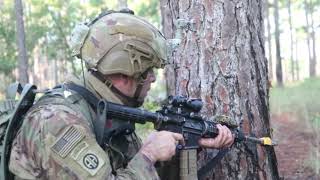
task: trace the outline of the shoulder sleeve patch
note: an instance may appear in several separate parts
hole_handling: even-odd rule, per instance
[[[73,149],[85,136],[83,132],[73,126],[71,126],[59,137],[51,147],[51,148],[53,151],[54,152],[63,158],[65,158]]]
[[[105,161],[94,151],[90,150],[85,153],[77,160],[78,164],[88,172],[92,175],[90,176],[94,176],[105,163]]]

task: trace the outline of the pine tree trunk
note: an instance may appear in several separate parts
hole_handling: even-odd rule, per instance
[[[283,79],[282,62],[281,57],[280,40],[279,22],[279,15],[278,0],[274,0],[274,11],[275,29],[275,36],[276,54],[276,71],[277,83],[279,87],[282,87],[283,85]]]
[[[314,24],[314,20],[313,16],[314,12],[313,13],[314,9],[313,11],[314,8],[312,2],[311,3],[312,8],[310,13],[311,25],[311,34],[310,34],[312,41],[312,49],[313,55],[312,62],[310,62],[310,77],[315,77],[317,72],[316,71],[317,64],[316,47],[316,40]]]
[[[296,75],[296,80],[300,80],[300,73],[299,64],[299,60],[298,56],[299,58],[298,53],[299,55],[298,46],[298,37],[296,37],[296,50],[295,48],[296,56],[295,54],[296,57],[295,66],[297,74]]]
[[[58,67],[57,60],[55,59],[53,60],[54,74],[54,84],[58,84]]]
[[[288,13],[289,17],[289,21],[290,35],[290,57],[291,67],[292,81],[296,80],[295,79],[295,72],[294,63],[295,65],[293,58],[293,35],[292,20],[291,15],[292,17],[291,10],[291,0],[288,0],[287,5]]]
[[[309,29],[310,28],[309,15],[309,9],[310,11],[309,2],[308,4],[307,0],[304,0],[304,6],[306,22],[306,27],[305,29],[307,37],[307,43],[309,59],[309,76],[312,77],[313,69],[315,67],[312,67],[313,61],[312,53],[311,50],[310,39],[311,37]]]
[[[272,49],[271,38],[272,40],[271,36],[271,32],[270,17],[269,18],[270,14],[270,9],[269,5],[268,0],[266,0],[266,10],[267,26],[267,34],[268,38],[267,36],[268,48],[268,58],[269,56],[268,60],[269,66],[268,73],[270,82],[271,81],[273,80],[273,71],[272,54]]]
[[[177,94],[195,98],[201,98],[204,103],[202,113],[208,116],[221,115],[228,115],[237,121],[245,133],[257,136],[270,136],[269,111],[268,99],[269,95],[267,67],[268,63],[265,57],[263,21],[264,2],[258,1],[231,1],[227,0],[215,1],[208,0],[202,1],[192,0],[186,1],[178,0],[174,1],[162,0],[161,5],[164,31],[166,38],[172,38],[177,29],[174,23],[178,18],[190,21],[182,31],[182,42],[172,54],[171,64],[166,67],[166,75],[169,94]],[[267,148],[245,143],[243,144],[235,144],[227,155],[213,170],[208,179],[279,179],[277,167],[277,162],[273,148]],[[201,159],[198,163],[199,167],[212,157],[214,151],[208,150],[201,153]]]
[[[29,79],[28,78],[28,60],[26,47],[25,42],[25,34],[23,16],[23,8],[21,0],[15,0],[15,4],[16,22],[17,29],[16,33],[19,58],[18,66],[19,68],[18,77],[18,81],[23,84],[24,84],[28,83]]]

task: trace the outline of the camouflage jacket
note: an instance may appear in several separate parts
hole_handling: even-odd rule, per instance
[[[108,147],[105,151],[97,144],[92,124],[94,114],[83,98],[79,98],[76,93],[66,90],[62,90],[58,99],[56,94],[54,93],[39,100],[37,105],[29,110],[18,133],[13,143],[10,159],[9,167],[11,172],[15,175],[16,179],[130,179],[143,180],[160,179],[154,166],[149,159],[138,151],[141,146],[141,142],[135,133],[124,136],[115,142],[113,146],[118,148],[122,153],[127,161],[125,162],[119,157],[120,155],[112,151]]]

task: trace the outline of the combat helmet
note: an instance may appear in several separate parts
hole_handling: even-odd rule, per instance
[[[109,86],[113,92],[132,102],[137,101],[142,85],[138,85],[137,89],[133,98],[126,96],[113,86],[111,82],[104,78],[105,75],[116,74],[122,74],[133,77],[139,81],[144,73],[151,68],[163,68],[167,63],[166,44],[166,40],[159,30],[145,20],[139,17],[134,15],[133,11],[126,9],[125,10],[115,11],[109,11],[101,14],[90,23],[77,25],[73,31],[71,37],[70,45],[72,49],[72,55],[77,57],[85,61],[86,65],[90,72],[103,82]],[[136,106],[142,105],[142,102],[135,102]]]
[[[157,28],[148,22],[141,18],[125,11],[109,11],[98,16],[98,17],[88,24],[81,24],[76,27],[72,33],[71,38],[72,55],[76,56],[85,61],[88,69],[93,69],[105,75],[118,73],[130,76],[138,77],[150,67],[163,68],[166,63],[166,42],[164,37]]]

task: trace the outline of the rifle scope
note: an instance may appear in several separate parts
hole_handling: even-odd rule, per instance
[[[189,109],[194,112],[199,112],[202,108],[203,104],[201,99],[188,99],[187,97],[183,96],[169,96],[168,98],[169,104],[173,106],[174,107],[180,107]]]

